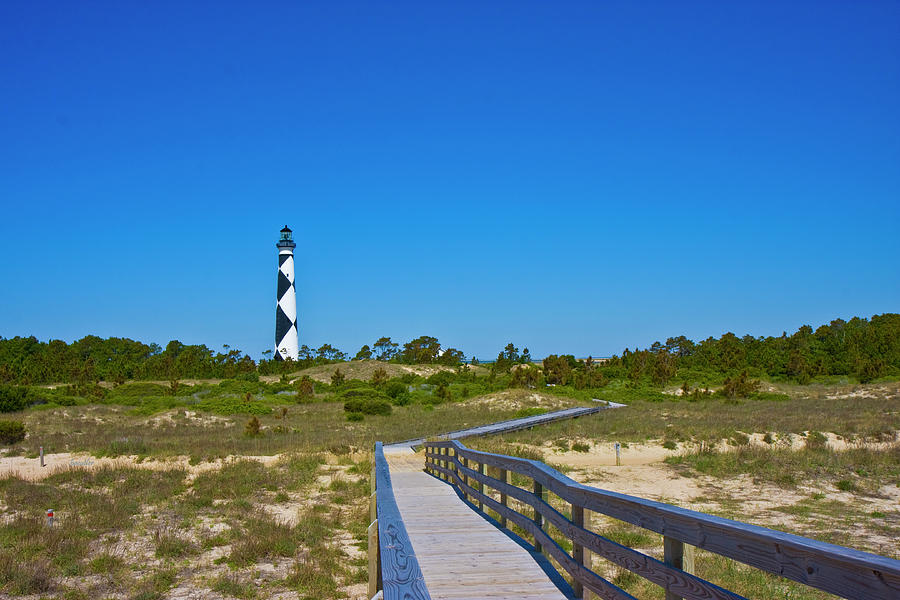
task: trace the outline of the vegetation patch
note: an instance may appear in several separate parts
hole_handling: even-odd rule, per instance
[[[829,481],[842,491],[855,491],[862,488],[876,495],[881,485],[900,485],[900,447],[884,450],[865,448],[856,448],[839,451],[829,449],[823,446],[797,450],[756,446],[740,446],[734,450],[725,452],[703,451],[668,457],[665,462],[672,465],[688,467],[698,472],[717,477],[729,477],[742,474],[750,475],[756,480],[769,482],[788,488],[796,487],[798,483],[812,481],[824,482]]]
[[[26,433],[26,429],[23,422],[14,420],[0,420],[0,444],[9,445],[17,443],[25,439]]]
[[[343,393],[341,396],[344,401],[344,410],[349,413],[355,413],[367,415],[376,415],[387,416],[391,414],[392,408],[390,398],[384,394],[374,389],[354,389]]]

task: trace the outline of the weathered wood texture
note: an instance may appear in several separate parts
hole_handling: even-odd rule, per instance
[[[432,600],[430,596],[396,501],[388,465],[384,455],[382,444],[378,441],[375,446],[375,483],[379,557],[381,568],[381,579],[385,600]]]
[[[884,557],[626,495],[584,486],[540,462],[472,450],[455,441],[426,442],[426,468],[433,473],[442,475],[463,492],[533,535],[536,546],[546,550],[576,581],[604,598],[625,598],[629,596],[588,569],[554,542],[538,525],[536,516],[519,513],[468,485],[466,480],[473,480],[533,508],[543,521],[552,524],[577,545],[635,573],[664,588],[670,596],[693,600],[736,599],[741,597],[675,567],[621,545],[577,525],[557,511],[538,495],[465,466],[459,458],[532,478],[536,490],[548,490],[575,506],[622,520],[661,534],[667,538],[722,555],[774,574],[853,600],[894,600],[900,597],[900,561]],[[436,450],[450,447],[454,456],[443,464],[434,464]]]
[[[387,453],[387,459],[390,465],[396,499],[430,594],[434,600],[479,599],[502,600],[563,600],[565,596],[535,561],[531,554],[463,503],[451,487],[424,472],[422,455]],[[441,460],[453,461],[454,457],[442,456]]]

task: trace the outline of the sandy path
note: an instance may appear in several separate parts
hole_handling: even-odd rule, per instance
[[[38,481],[56,473],[76,469],[98,469],[106,467],[134,467],[159,470],[178,468],[186,470],[191,478],[202,472],[221,468],[223,464],[238,459],[256,460],[267,466],[272,466],[282,455],[260,456],[232,456],[191,465],[187,456],[179,456],[163,460],[155,459],[140,460],[137,456],[104,457],[98,458],[86,453],[56,453],[45,455],[45,466],[41,467],[39,458],[28,458],[19,456],[0,458],[0,478],[15,476],[31,481]]]

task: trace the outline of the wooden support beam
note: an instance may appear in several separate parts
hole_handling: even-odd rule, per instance
[[[379,590],[382,589],[381,580],[381,571],[378,532],[378,523],[375,519],[369,526],[367,530],[368,538],[368,597],[370,598],[376,595]]]
[[[498,468],[499,472],[499,476],[498,479],[504,483],[509,484],[510,482],[510,475],[508,470],[502,468]],[[508,507],[508,499],[505,491],[500,491],[500,504],[505,507]],[[499,520],[501,527],[506,528],[507,526],[507,520],[506,516],[501,514]]]
[[[572,521],[573,525],[580,528],[584,528],[584,509],[580,506],[573,504],[571,506]],[[584,546],[577,542],[573,542],[572,556],[576,563],[580,564],[584,564],[585,552]],[[584,598],[584,588],[581,581],[575,579],[572,584],[573,591],[576,598]]]
[[[671,566],[678,568],[688,573],[694,573],[694,559],[695,551],[694,547],[686,544],[676,539],[664,536],[663,540],[664,544],[664,563]],[[665,596],[666,600],[683,600],[682,596],[671,592],[667,590]]]
[[[482,475],[486,474],[486,463],[478,463],[478,470]],[[484,493],[484,485],[480,480],[475,487],[479,493]],[[477,503],[479,510],[484,511],[484,506],[482,501],[478,499]]]
[[[533,494],[546,502],[548,498],[548,493],[541,483],[535,480],[533,483]],[[545,529],[545,522],[543,516],[539,510],[536,507],[533,512],[533,520],[539,529]],[[534,547],[536,551],[546,554],[539,539],[535,537]]]

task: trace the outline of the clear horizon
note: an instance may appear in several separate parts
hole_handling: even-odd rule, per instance
[[[568,2],[423,5],[417,3],[190,6],[25,4],[0,6],[0,76],[6,84],[0,114],[0,255],[0,336],[73,340],[89,335],[237,347],[258,359],[274,342],[278,230],[287,223],[294,231],[300,343],[315,347],[329,343],[350,354],[386,335],[401,343],[427,334],[480,359],[492,359],[510,341],[538,357],[556,353],[606,356],[682,334],[696,341],[726,333],[766,336],[850,318],[900,311],[900,68],[900,4],[820,2],[785,5]]]

